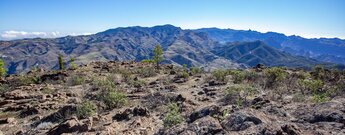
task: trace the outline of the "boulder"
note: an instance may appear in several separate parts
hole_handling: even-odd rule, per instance
[[[213,116],[211,115],[216,115],[220,113],[220,107],[215,105],[211,105],[213,106],[209,106],[196,111],[191,114],[190,114],[189,118],[189,122],[191,123],[200,118],[210,115]]]
[[[262,123],[262,121],[258,118],[251,114],[249,114],[242,112],[237,112],[235,113],[230,115],[225,118],[221,123],[224,128],[229,131],[241,131],[246,129],[252,126],[253,125],[257,125]]]
[[[53,135],[59,135],[63,133],[72,133],[76,132],[81,133],[79,132],[84,132],[88,131],[89,128],[87,124],[84,124],[80,123],[76,117],[72,117],[71,119],[68,119],[63,122],[55,127],[49,131],[48,130],[48,134]]]

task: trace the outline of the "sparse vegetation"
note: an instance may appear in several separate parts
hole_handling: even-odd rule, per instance
[[[264,75],[265,75],[267,80],[266,81],[266,88],[271,88],[276,86],[280,84],[288,74],[281,68],[277,67],[274,67],[270,68],[264,70]]]
[[[73,86],[77,85],[81,85],[84,84],[85,80],[83,76],[82,78],[82,75],[73,75],[69,77],[67,81],[68,84],[69,82],[69,85]]]
[[[93,115],[94,113],[95,115],[96,107],[93,103],[89,101],[86,101],[81,104],[77,106],[76,113],[79,119],[80,118],[87,118]]]
[[[0,77],[2,77],[6,75],[5,63],[4,62],[1,58],[0,61]]]
[[[182,122],[183,120],[183,118],[180,113],[180,110],[177,104],[175,103],[172,103],[168,104],[168,111],[165,116],[163,120],[164,126],[166,128],[168,128],[178,124]]]
[[[225,100],[231,100],[227,102],[233,103],[233,100],[237,105],[241,106],[244,103],[246,102],[248,97],[253,96],[256,94],[257,94],[257,90],[251,86],[242,84],[235,84],[228,87],[224,90],[225,96]]]
[[[70,68],[69,66],[69,68],[73,70],[74,70],[78,67],[77,66],[75,63],[75,58],[71,57],[69,63]]]
[[[200,74],[202,71],[203,70],[197,67],[190,67],[190,71],[192,74],[193,75]]]
[[[212,72],[213,77],[217,80],[219,81],[223,81],[223,82],[227,81],[226,77],[228,73],[226,70],[224,70],[218,69],[220,70],[216,70]]]
[[[234,83],[238,83],[237,84],[242,82],[243,80],[244,82],[245,76],[246,78],[244,71],[232,70],[231,71],[230,69],[229,74],[232,75]]]
[[[106,105],[108,109],[118,108],[123,106],[127,104],[128,100],[127,102],[127,97],[124,93],[116,91],[109,91],[111,92],[107,92],[101,95],[101,98],[102,100]]]

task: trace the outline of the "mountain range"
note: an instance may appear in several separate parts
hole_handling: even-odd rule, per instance
[[[330,65],[333,63],[343,64],[345,61],[345,45],[345,41],[340,39],[307,39],[295,36],[286,36],[282,34],[270,32],[268,33],[261,33],[253,31],[247,31],[227,29],[208,28],[192,30],[186,30],[170,25],[163,25],[151,27],[122,27],[108,30],[91,35],[75,36],[68,36],[59,38],[41,39],[43,38],[25,39],[6,41],[0,41],[0,56],[5,61],[7,70],[9,74],[26,72],[36,67],[48,69],[57,69],[58,65],[57,58],[60,53],[64,56],[64,62],[68,63],[69,58],[74,57],[77,64],[85,64],[94,61],[108,61],[112,60],[121,61],[126,61],[131,60],[138,61],[151,58],[153,49],[158,43],[162,46],[164,53],[164,63],[171,63],[177,65],[182,65],[202,67],[205,69],[220,68],[242,68],[255,65],[260,63],[269,66],[306,67],[319,64]]]
[[[195,30],[199,32],[204,32],[208,34],[210,38],[214,40],[222,43],[233,42],[248,42],[260,40],[270,46],[275,48],[289,53],[295,55],[303,56],[316,59],[320,61],[335,63],[341,64],[345,64],[345,40],[337,38],[317,38],[309,39],[298,36],[292,35],[294,36],[287,36],[283,34],[274,32],[261,33],[256,31],[248,30],[221,29],[215,28],[203,28]]]

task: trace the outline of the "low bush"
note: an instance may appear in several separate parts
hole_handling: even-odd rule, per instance
[[[277,67],[271,67],[273,68],[268,68],[264,70],[264,74],[266,78],[266,87],[269,88],[273,88],[271,87],[277,86],[277,84],[281,83],[288,74],[281,68]]]
[[[145,67],[141,69],[140,68],[139,72],[138,72],[141,77],[151,77],[156,76],[156,72],[154,68],[152,67]]]
[[[309,92],[316,93],[319,91],[321,91],[322,87],[323,89],[324,84],[321,80],[307,79],[300,79],[298,82],[298,83],[302,88],[302,93],[306,92],[305,91]]]
[[[231,74],[234,82],[235,83],[239,83],[243,82],[246,76],[245,77],[245,72],[244,71],[234,70],[230,70],[229,72],[230,76]]]
[[[254,96],[258,91],[253,87],[248,85],[240,84],[235,84],[228,87],[224,90],[225,95],[225,99],[229,102],[232,103],[236,102],[235,103],[240,106],[245,102],[246,102],[248,97],[250,96]]]
[[[223,81],[223,82],[227,81],[226,77],[228,74],[229,73],[225,70],[218,69],[220,70],[216,70],[212,72],[213,77],[218,81]]]
[[[127,98],[126,94],[125,94],[121,92],[115,91],[111,91],[109,92],[103,93],[101,96],[102,101],[104,102],[108,109],[117,108],[121,107],[127,104]]]
[[[316,103],[321,103],[325,102],[329,100],[329,95],[328,97],[329,94],[325,92],[323,93],[314,93],[312,96],[312,101]]]
[[[168,111],[165,116],[163,120],[164,126],[164,127],[168,128],[178,124],[182,122],[183,121],[183,117],[181,116],[179,108],[177,104],[175,103],[172,103],[168,104]]]
[[[81,76],[83,75],[73,75],[71,76],[67,79],[67,81],[68,85],[72,86],[81,85],[85,83],[85,81],[84,77]]]
[[[190,67],[190,73],[191,71],[192,75],[194,75],[198,74],[202,72],[202,69],[201,69],[197,67]]]
[[[92,102],[88,101],[87,101],[85,102],[84,102],[81,104],[77,106],[76,113],[78,118],[87,118],[93,115],[94,113],[95,115],[96,107]]]

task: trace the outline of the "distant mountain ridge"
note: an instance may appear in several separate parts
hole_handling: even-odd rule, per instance
[[[320,64],[320,62],[316,60],[299,56],[294,56],[288,53],[279,51],[279,50],[269,46],[265,43],[261,41],[256,41],[252,42],[240,42],[228,43],[227,45],[223,46],[216,47],[212,52],[217,55],[225,58],[230,59],[238,63],[242,63],[246,64],[250,66],[254,66],[258,64],[258,63],[271,66],[277,66],[300,67],[308,67],[311,65],[315,65]]]
[[[330,38],[308,39],[297,36],[287,36],[283,34],[274,32],[261,33],[256,31],[248,30],[219,29],[217,28],[202,28],[195,31],[208,33],[209,37],[216,41],[221,43],[234,42],[238,41],[241,42],[246,42],[255,41],[259,40],[264,42],[270,46],[283,51],[288,52],[294,55],[298,55],[316,59],[321,61],[341,64],[345,64],[345,40],[336,38]]]
[[[227,50],[230,52],[243,48],[238,45],[235,47],[228,46],[232,43],[225,43],[220,39],[215,39],[216,36],[201,30],[184,30],[178,27],[171,25],[161,25],[163,26],[145,27],[136,26],[134,27],[124,27],[108,30],[91,35],[79,36],[68,36],[59,38],[47,39],[43,39],[39,38],[8,41],[0,41],[0,55],[5,61],[9,74],[15,73],[26,72],[35,67],[42,67],[48,69],[58,69],[57,58],[58,54],[62,54],[67,62],[70,57],[74,57],[77,64],[85,64],[94,61],[108,61],[112,60],[121,61],[127,61],[129,60],[140,61],[151,57],[153,48],[158,44],[162,46],[164,53],[165,63],[170,63],[178,65],[186,64],[188,66],[193,66],[202,67],[206,69],[219,68],[240,68],[246,65],[251,66],[262,62],[270,66],[278,65],[269,61],[280,62],[279,66],[300,67],[301,65],[295,64],[291,64],[289,58],[294,59],[295,63],[303,63],[302,66],[320,64],[324,63],[314,60],[308,60],[303,57],[296,57],[280,52],[280,50],[270,48],[266,45],[268,40],[263,41],[263,43],[259,42],[261,47],[257,50],[249,49],[245,51],[255,51],[258,55],[245,55],[247,60],[240,60],[234,55],[229,55],[219,50]],[[262,57],[261,54],[278,54],[282,57]],[[247,41],[256,41],[255,38],[250,38],[243,36],[243,40]],[[280,42],[279,37],[272,39],[272,42]],[[248,53],[244,52],[239,54],[241,55]],[[226,34],[219,34],[226,37]],[[242,45],[246,46],[247,42]]]

